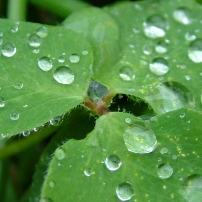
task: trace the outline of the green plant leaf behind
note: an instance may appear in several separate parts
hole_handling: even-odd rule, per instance
[[[146,99],[157,113],[159,114],[185,107],[195,108],[201,111],[202,105],[201,101],[202,71],[201,67],[202,59],[202,41],[201,37],[202,33],[201,23],[202,15],[202,5],[195,1],[189,0],[163,1],[165,0],[150,0],[152,1],[130,2],[120,3],[104,9],[116,20],[119,25],[120,34],[121,56],[115,65],[111,66],[102,66],[95,79],[106,85],[115,92],[129,94]],[[111,52],[112,55],[117,54],[116,52]]]
[[[111,16],[101,9],[92,7],[92,8],[83,9],[82,11],[76,12],[67,17],[67,19],[63,22],[63,26],[85,36],[91,43],[93,47],[94,53],[94,64],[93,68],[94,72],[94,78],[98,74],[107,74],[108,71],[104,72],[102,67],[109,68],[116,62],[119,57],[119,31],[118,26],[114,19]]]
[[[150,121],[145,121],[126,113],[118,112],[110,113],[99,118],[97,121],[95,129],[83,140],[70,140],[56,150],[53,158],[49,165],[49,167],[41,195],[41,200],[58,202],[63,201],[96,201],[100,202],[107,201],[119,201],[163,202],[177,201],[180,202],[189,201],[196,202],[200,201],[202,190],[202,178],[201,157],[202,153],[201,149],[202,133],[202,129],[198,126],[202,124],[202,115],[196,111],[182,109],[157,116]]]
[[[88,87],[92,71],[91,69],[93,60],[91,48],[88,42],[80,36],[70,30],[66,30],[62,28],[49,27],[44,25],[18,22],[13,22],[6,20],[0,20],[1,29],[0,38],[0,76],[0,135],[9,137],[23,131],[32,129],[45,123],[54,117],[65,113],[75,107],[82,102]],[[89,54],[81,55],[84,50]]]

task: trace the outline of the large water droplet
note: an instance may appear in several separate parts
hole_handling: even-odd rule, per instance
[[[36,30],[36,34],[40,37],[43,38],[47,37],[48,33],[48,31],[47,27],[43,26],[41,27],[40,27]]]
[[[69,61],[72,63],[79,63],[80,61],[80,56],[76,54],[73,54],[69,56]]]
[[[62,148],[58,148],[55,152],[55,156],[57,159],[58,160],[63,160],[66,156],[65,152]]]
[[[72,84],[74,81],[75,77],[72,71],[69,67],[65,66],[61,66],[57,68],[54,73],[53,77],[58,83],[63,84]]]
[[[11,57],[15,55],[16,53],[16,48],[14,44],[10,43],[6,43],[4,44],[3,45],[1,51],[2,55],[6,57]]]
[[[161,38],[165,36],[166,34],[166,30],[168,27],[168,25],[166,21],[162,16],[158,15],[153,15],[146,19],[146,20],[143,25],[144,27],[144,32],[146,36],[153,39],[157,38]]]
[[[120,68],[119,73],[119,77],[124,81],[130,81],[134,79],[135,79],[135,75],[132,68],[128,66],[124,66]]]
[[[134,192],[133,188],[131,184],[127,182],[125,182],[120,184],[119,184],[116,189],[116,194],[119,200],[123,201],[127,201],[131,199],[132,199],[133,195],[134,197]]]
[[[19,120],[20,114],[16,112],[14,112],[10,114],[10,118],[12,121],[16,121]]]
[[[173,173],[173,168],[168,164],[161,164],[158,168],[157,173],[159,178],[162,179],[167,179],[171,177]]]
[[[197,39],[192,42],[191,43],[188,50],[188,57],[195,63],[202,63],[202,39]]]
[[[5,106],[6,103],[4,98],[2,97],[0,97],[0,108],[6,107]]]
[[[168,63],[167,60],[166,60],[163,58],[156,58],[150,63],[149,67],[151,72],[158,76],[162,76],[168,73],[169,69]]]
[[[130,128],[128,128],[126,129],[123,135],[125,144],[128,150],[129,151],[135,153],[141,154],[150,153],[154,151],[157,145],[157,140],[155,135],[153,131],[144,127],[140,126],[134,126]]]
[[[187,202],[197,202],[201,201],[202,197],[202,176],[198,175],[193,175],[189,177],[188,178],[186,181],[186,185],[185,183],[184,190],[183,189],[182,194],[184,198]]]
[[[53,65],[52,60],[48,57],[45,56],[38,59],[38,66],[41,70],[46,71],[48,71],[52,69]]]
[[[38,48],[41,44],[41,38],[36,34],[31,34],[28,39],[28,43],[30,47],[34,48]]]
[[[116,171],[121,167],[122,163],[120,159],[117,155],[112,155],[108,156],[105,160],[105,164],[106,168],[110,171]]]
[[[173,13],[173,18],[178,22],[184,25],[187,25],[191,23],[192,21],[190,16],[190,12],[187,8],[183,7],[176,9]]]

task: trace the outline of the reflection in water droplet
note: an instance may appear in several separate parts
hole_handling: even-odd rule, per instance
[[[72,63],[79,63],[80,61],[80,56],[77,55],[77,54],[73,54],[69,56],[69,61]]]
[[[66,156],[65,152],[62,148],[58,148],[55,152],[55,156],[57,159],[58,160],[63,160]]]
[[[48,71],[52,69],[53,65],[52,60],[48,57],[45,56],[38,59],[38,66],[41,70],[46,71]]]
[[[191,43],[188,50],[188,57],[195,63],[202,63],[202,39],[197,39],[192,42]]]
[[[119,77],[124,81],[130,81],[134,79],[135,79],[135,75],[132,68],[128,66],[124,66],[120,68],[119,73]]]
[[[166,60],[163,58],[155,58],[149,66],[151,72],[158,76],[162,76],[168,73],[169,69],[169,68],[167,60]]]
[[[38,48],[41,44],[41,38],[36,34],[31,34],[28,39],[28,43],[30,47],[34,48]]]
[[[167,179],[171,177],[173,173],[173,168],[168,164],[161,164],[158,168],[157,173],[159,178],[162,179]]]
[[[65,66],[61,66],[57,68],[54,73],[53,77],[58,83],[63,84],[72,84],[74,81],[75,77],[72,71],[69,67]]]
[[[127,148],[129,152],[137,153],[141,154],[150,153],[154,151],[157,145],[157,140],[155,135],[153,131],[144,127],[138,126],[133,126],[135,127],[127,128],[125,131],[123,135],[124,141]]]
[[[178,83],[174,82],[170,82],[170,83],[161,84],[156,87],[156,89],[153,89],[150,95],[146,97],[147,102],[150,103],[152,107],[156,112],[160,114],[165,113],[172,111],[188,106],[192,107],[194,106],[194,102],[192,97],[190,94],[190,93],[185,87]]]
[[[43,38],[47,37],[48,33],[48,31],[47,27],[43,26],[41,27],[36,30],[36,34],[40,37]]]
[[[4,108],[6,103],[4,98],[2,97],[0,97],[0,108]]]
[[[116,194],[119,200],[122,201],[127,201],[131,199],[132,199],[132,198],[134,195],[134,191],[131,184],[127,182],[126,182],[119,184],[116,189]]]
[[[184,25],[187,25],[191,23],[192,21],[190,17],[190,12],[187,8],[183,7],[176,9],[173,13],[173,18],[178,22]]]
[[[108,156],[105,160],[105,164],[106,168],[110,171],[116,171],[121,167],[122,163],[120,159],[117,155],[112,155]]]
[[[20,114],[15,112],[14,112],[10,114],[10,118],[12,121],[16,121],[19,120]]]
[[[16,48],[14,44],[10,43],[6,43],[4,44],[3,45],[1,51],[2,55],[6,57],[11,57],[15,55],[16,53]]]
[[[144,25],[144,32],[146,36],[153,39],[157,38],[161,38],[165,36],[166,34],[166,30],[168,27],[168,25],[166,21],[162,16],[158,15],[154,15],[147,18],[148,19],[144,22],[143,27]]]
[[[202,197],[202,176],[198,175],[193,175],[189,177],[188,177],[185,184],[184,188],[181,193],[184,198],[187,202],[197,202],[201,201]]]

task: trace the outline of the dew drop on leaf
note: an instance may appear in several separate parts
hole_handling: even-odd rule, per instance
[[[119,73],[119,77],[124,81],[130,81],[134,79],[135,79],[135,75],[131,67],[128,66],[124,66],[120,68]]]
[[[133,188],[131,184],[127,182],[122,182],[124,183],[119,184],[116,189],[116,195],[120,201],[129,201],[134,196],[134,192]]]
[[[167,44],[164,42],[159,42],[155,47],[155,51],[160,54],[163,54],[167,52]]]
[[[0,108],[4,108],[6,104],[5,99],[2,97],[0,97]]]
[[[61,66],[59,67],[55,70],[55,71],[53,75],[53,77],[58,83],[63,84],[72,84],[74,81],[75,77],[72,71],[69,67],[65,66]]]
[[[16,48],[14,44],[8,42],[8,43],[3,44],[1,51],[2,55],[6,57],[13,57],[16,53]]]
[[[155,135],[153,131],[144,127],[140,126],[136,126],[128,128],[127,128],[124,133],[123,136],[125,144],[128,150],[129,151],[135,153],[141,154],[150,153],[154,151],[156,149],[157,145],[157,140]]]
[[[13,86],[15,89],[20,90],[22,89],[24,85],[23,82],[19,82],[13,85]]]
[[[167,162],[166,164],[162,164],[158,166],[157,173],[158,177],[161,179],[166,179],[170,178],[173,174],[173,169]]]
[[[51,180],[49,183],[49,187],[52,188],[56,187],[55,186],[55,182]]]
[[[117,155],[111,155],[107,157],[104,162],[106,167],[109,171],[116,171],[121,167],[122,163],[120,159]]]
[[[48,33],[48,31],[47,27],[43,26],[41,27],[40,27],[36,30],[36,34],[40,37],[43,38],[47,37]]]
[[[87,50],[83,50],[82,53],[82,55],[88,55],[88,51]]]
[[[168,63],[166,59],[162,58],[156,58],[150,63],[149,67],[151,72],[158,76],[162,76],[168,73],[169,69]]]
[[[41,43],[41,38],[36,34],[31,34],[28,39],[28,43],[30,47],[35,48],[36,48],[40,47]]]
[[[55,156],[57,160],[63,160],[66,156],[65,152],[62,148],[58,148],[55,152]]]
[[[164,148],[161,148],[160,152],[161,154],[165,154],[168,153],[168,149],[166,147],[162,147]]]
[[[202,63],[202,39],[197,39],[192,42],[191,43],[188,50],[188,57],[195,63]]]
[[[132,122],[131,118],[127,117],[126,119],[125,117],[125,123],[129,125],[133,124],[132,123]]]
[[[52,69],[53,65],[52,60],[48,57],[45,56],[38,59],[38,66],[41,70],[46,71],[48,71]]]
[[[173,17],[175,21],[179,22],[180,24],[187,25],[191,24],[192,20],[190,16],[190,10],[184,7],[181,7],[177,9],[173,12]]]
[[[19,28],[19,24],[21,23],[17,22],[11,27],[11,32],[14,33],[18,32]]]
[[[60,125],[63,119],[63,116],[57,116],[55,117],[49,121],[49,124],[53,126],[57,126]]]
[[[159,38],[160,38],[164,37],[166,34],[166,30],[168,26],[166,21],[162,16],[158,15],[155,15],[148,17],[144,23],[143,22],[144,32],[147,37],[154,39]]]
[[[20,114],[16,112],[14,112],[10,114],[10,118],[12,121],[16,121],[19,120],[20,116]]]
[[[69,56],[69,59],[70,63],[75,63],[73,64],[78,63],[80,62],[80,56],[76,54],[73,54]]]
[[[86,177],[90,177],[92,175],[96,173],[91,169],[87,168],[89,169],[85,169],[83,172]]]

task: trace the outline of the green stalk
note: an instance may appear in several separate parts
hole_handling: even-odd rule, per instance
[[[7,17],[12,20],[19,21],[25,21],[26,19],[26,12],[27,4],[27,0],[9,0],[8,3]]]
[[[29,0],[31,3],[35,5],[43,8],[59,16],[59,17],[63,17],[63,18],[67,17],[70,13],[80,10],[89,6],[90,5],[86,3],[78,0]]]

